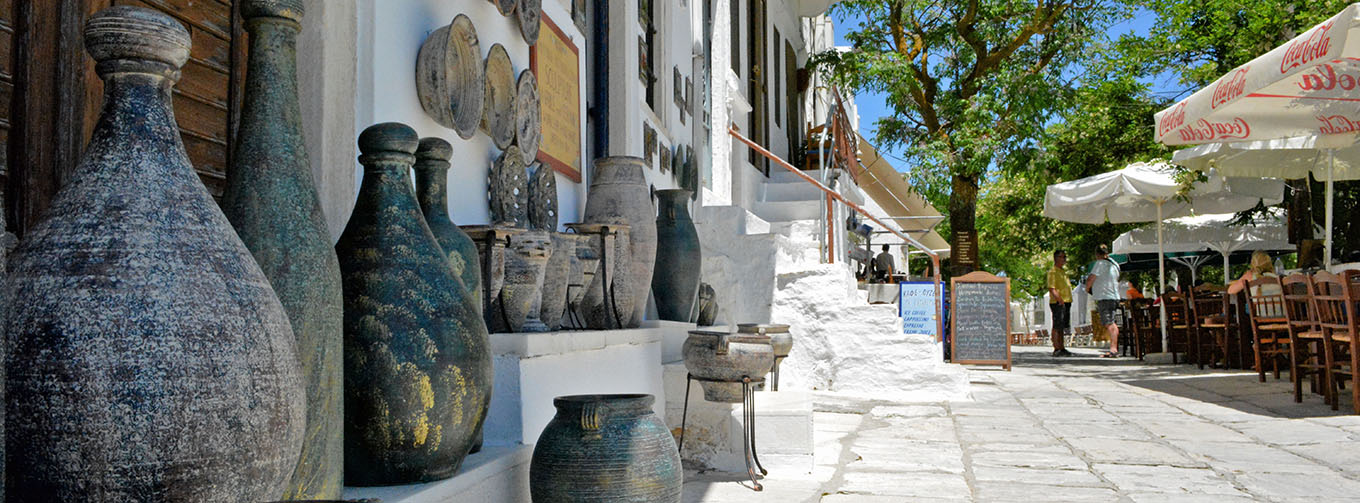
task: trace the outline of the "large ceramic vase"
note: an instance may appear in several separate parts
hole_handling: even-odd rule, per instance
[[[659,319],[671,321],[689,322],[693,319],[702,263],[699,239],[688,209],[690,191],[681,189],[657,190],[658,203],[656,260],[651,284]]]
[[[769,336],[773,354],[772,379],[770,389],[778,391],[780,371],[780,366],[783,360],[788,357],[793,347],[794,341],[788,324],[738,324],[738,333],[765,335]]]
[[[617,329],[626,326],[626,314],[631,312],[632,297],[628,294],[631,284],[629,277],[632,270],[630,258],[631,245],[628,239],[629,226],[617,218],[609,218],[610,223],[595,223],[567,224],[569,228],[586,238],[592,254],[598,258],[596,273],[586,287],[579,303],[578,311],[587,328],[598,329]]]
[[[14,301],[5,307],[8,502],[196,502],[203,501],[252,502],[278,499],[296,467],[303,438],[306,399],[290,321],[268,280],[196,175],[184,152],[169,94],[190,51],[190,35],[180,24],[162,13],[138,7],[113,7],[95,14],[86,25],[83,39],[104,84],[104,105],[84,155],[40,222],[30,229],[9,263],[13,267],[4,289]]]
[[[307,394],[307,425],[300,459],[282,499],[297,500],[339,498],[343,487],[342,293],[339,267],[313,178],[300,124],[296,64],[296,44],[303,12],[301,0],[245,0],[240,4],[250,41],[245,90],[239,132],[221,208],[277,292],[293,328]]]
[[[483,319],[488,327],[493,327],[500,316],[492,307],[493,300],[499,298],[503,289],[505,277],[506,251],[511,237],[525,231],[524,230],[507,226],[467,225],[461,227],[469,236],[477,246],[482,273],[482,283]]]
[[[445,140],[438,138],[426,138],[421,140],[416,154],[415,175],[417,199],[426,222],[448,260],[451,269],[480,313],[483,309],[482,296],[482,277],[481,262],[477,247],[469,235],[452,222],[448,213],[447,190],[447,173],[451,164],[452,146]]]
[[[677,503],[681,501],[683,471],[676,443],[665,425],[652,410],[653,395],[583,395],[558,397],[554,399],[556,414],[540,435],[534,449],[530,467],[530,488],[532,501],[536,503],[617,502]]]
[[[397,485],[439,480],[454,475],[474,442],[475,432],[485,418],[493,381],[487,330],[472,301],[449,268],[448,261],[424,220],[412,189],[410,171],[419,140],[414,130],[402,124],[388,123],[371,126],[358,137],[364,175],[353,213],[336,247],[343,272],[345,355],[345,483],[354,486]]]
[[[553,243],[550,232],[527,230],[510,237],[505,256],[505,280],[499,296],[491,303],[493,311],[492,320],[493,332],[548,332],[548,328],[540,319],[542,290],[546,267],[553,249]]]
[[[631,257],[630,286],[628,290],[631,297],[630,311],[621,311],[626,316],[624,327],[631,328],[639,326],[646,310],[651,284],[657,244],[655,213],[652,203],[649,186],[644,175],[646,162],[643,158],[621,156],[596,159],[583,221],[590,223],[607,223],[609,218],[620,218],[629,225]]]
[[[691,331],[682,348],[684,363],[689,373],[700,380],[706,400],[716,402],[739,403],[743,400],[742,383],[744,376],[759,380],[769,373],[775,358],[769,336],[743,333],[732,334],[718,331]]]
[[[559,330],[568,300],[568,290],[572,268],[572,263],[578,253],[576,239],[577,235],[553,231],[551,235],[552,243],[552,252],[546,265],[541,293],[541,305],[539,318],[548,330]]]

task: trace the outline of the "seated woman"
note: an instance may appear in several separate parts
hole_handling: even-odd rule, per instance
[[[1229,285],[1227,291],[1228,295],[1235,295],[1245,289],[1250,281],[1265,277],[1278,278],[1269,255],[1263,251],[1257,250],[1252,253],[1249,268],[1243,275]],[[1249,294],[1254,296],[1259,295],[1277,295],[1281,293],[1279,284],[1268,284],[1261,287],[1255,287]]]

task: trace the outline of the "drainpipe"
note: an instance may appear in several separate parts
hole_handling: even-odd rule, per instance
[[[594,133],[593,150],[596,158],[609,156],[609,90],[608,64],[609,0],[595,0],[594,21],[594,29],[591,37],[593,46],[592,70],[594,74],[592,90],[594,105],[591,109],[591,114],[594,121]]]

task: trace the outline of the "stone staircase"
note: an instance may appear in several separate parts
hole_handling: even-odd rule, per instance
[[[777,171],[768,179],[752,212],[736,206],[699,207],[695,219],[704,253],[703,281],[713,285],[718,294],[720,320],[732,323],[783,323],[791,325],[796,347],[783,365],[781,389],[832,391],[909,400],[966,399],[968,386],[966,370],[943,363],[942,348],[931,336],[905,334],[895,305],[867,305],[848,264],[821,264],[818,218],[825,209],[817,188],[789,172]],[[843,191],[847,198],[862,203],[864,194],[850,184]]]

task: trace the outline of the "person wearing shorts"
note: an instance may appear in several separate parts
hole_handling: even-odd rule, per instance
[[[1118,356],[1117,350],[1118,338],[1118,325],[1115,321],[1120,302],[1120,298],[1118,285],[1120,272],[1119,265],[1109,258],[1109,248],[1103,244],[1096,247],[1096,260],[1091,263],[1088,269],[1088,275],[1084,284],[1095,300],[1098,315],[1101,322],[1105,324],[1110,340],[1110,350],[1100,356],[1107,358],[1114,358]]]
[[[1053,267],[1048,271],[1046,281],[1049,294],[1049,307],[1052,314],[1051,340],[1054,349],[1052,356],[1056,357],[1071,356],[1070,352],[1065,349],[1064,334],[1070,327],[1070,309],[1072,301],[1072,287],[1063,269],[1066,263],[1065,250],[1054,250],[1053,259]]]

